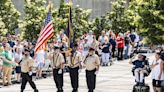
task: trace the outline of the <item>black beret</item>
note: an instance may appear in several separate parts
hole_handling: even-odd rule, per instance
[[[74,47],[78,47],[78,44],[75,44]]]
[[[60,49],[60,47],[58,46],[54,46],[54,49]]]
[[[24,50],[25,52],[29,52],[31,51],[27,48],[25,48]]]
[[[95,49],[91,47],[89,50],[90,51],[94,51]]]

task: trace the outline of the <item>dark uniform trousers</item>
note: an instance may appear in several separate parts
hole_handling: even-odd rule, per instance
[[[90,71],[88,70],[86,70],[86,76],[87,86],[89,90],[88,92],[93,92],[94,88],[95,90],[96,82],[96,73],[95,75],[96,69]]]
[[[56,92],[63,92],[63,70],[61,74],[58,74],[58,71],[61,69],[53,69],[53,74],[54,80],[56,84],[56,88],[59,90]]]
[[[27,73],[21,73],[22,81],[21,88],[21,92],[23,92],[26,86],[27,82],[29,82],[30,86],[35,90],[36,90],[36,86],[34,82],[32,80],[32,76],[31,76]]]
[[[77,92],[79,85],[79,71],[78,73],[79,67],[74,68],[70,68],[69,66],[70,73],[71,85],[72,85],[73,91],[71,92]]]

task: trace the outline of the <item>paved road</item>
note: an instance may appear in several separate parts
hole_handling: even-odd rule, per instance
[[[113,65],[108,67],[101,67],[97,77],[97,83],[95,92],[132,92],[133,85],[135,84],[134,79],[131,72],[132,65],[129,65],[127,60],[123,60],[125,61],[115,61]],[[50,78],[35,81],[35,82],[37,86],[40,91],[38,92],[55,92],[56,90],[54,82],[52,77],[48,77]],[[85,72],[83,69],[81,73],[80,72],[79,87],[79,92],[87,92],[86,81],[85,76]],[[20,85],[14,85],[12,86],[0,88],[0,92],[19,92],[20,90]],[[67,72],[65,75],[64,73],[64,91],[67,92],[71,92],[71,87],[69,75]],[[25,92],[33,92],[30,86],[28,85]],[[147,79],[146,77],[146,84],[147,82],[150,86],[151,84],[151,80],[149,76]],[[152,55],[153,54],[148,54],[148,57],[153,58]]]

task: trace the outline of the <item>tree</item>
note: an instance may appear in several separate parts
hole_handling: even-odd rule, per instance
[[[76,11],[73,13],[73,29],[75,34],[75,38],[77,38],[83,34],[85,32],[89,31],[89,17],[91,13],[91,10],[89,9],[85,9],[81,8],[77,5],[74,10]]]
[[[102,16],[99,18],[94,19],[93,22],[92,22],[90,27],[93,28],[90,30],[93,30],[96,35],[97,39],[98,37],[101,33],[103,31],[108,31],[111,27],[111,26],[108,15],[107,14],[104,16]]]
[[[89,23],[89,17],[91,13],[91,10],[89,9],[85,9],[81,8],[77,5],[75,8],[70,4],[65,3],[64,0],[61,0],[60,3],[60,5],[58,13],[58,20],[60,20],[58,27],[65,29],[67,28],[67,24],[69,20],[68,21],[69,13],[69,7],[73,7],[71,8],[72,10],[72,14],[73,26],[73,30],[75,34],[75,38],[77,38],[83,34],[85,32],[89,30],[89,25],[88,27]]]
[[[12,2],[10,1],[12,0],[0,0],[0,12],[1,24],[3,22],[4,27],[3,25],[4,28],[5,26],[5,31],[6,31],[11,34],[14,34],[15,33],[15,29],[18,28],[19,20],[20,13],[15,8]]]
[[[48,11],[46,9],[46,1],[44,0],[25,0],[24,11],[25,12],[24,23],[23,22],[24,26],[24,31],[23,35],[24,33],[23,37],[26,39],[30,40],[34,40],[35,39],[36,41],[37,36],[40,32],[44,22],[45,16],[46,18],[46,14]]]
[[[65,4],[65,0],[60,0],[60,5],[58,11],[58,19],[57,17],[58,23],[58,27],[57,25],[58,29],[58,30],[65,29],[66,29],[68,21],[69,13],[69,9],[70,5],[66,3]]]
[[[5,28],[5,23],[3,22],[1,16],[0,19],[0,37],[3,37],[5,36],[8,30]],[[0,38],[0,39],[1,39],[2,38]]]
[[[125,7],[125,2],[126,4],[125,0],[117,0],[114,2],[112,2],[112,10],[108,15],[112,26],[111,29],[116,33],[121,32],[125,32],[129,30],[129,22],[127,18],[127,16],[125,16],[125,12],[126,8]]]
[[[163,0],[150,0],[152,1],[146,0],[136,0],[141,2],[138,3],[139,8],[138,12],[141,17],[140,21],[139,19],[140,26],[140,30],[141,34],[147,38],[147,43],[156,44],[163,44],[164,42],[164,35],[163,37],[164,33],[164,4]]]

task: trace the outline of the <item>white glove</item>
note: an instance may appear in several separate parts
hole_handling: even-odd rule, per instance
[[[96,76],[98,73],[98,71],[96,71],[95,74]]]
[[[81,66],[84,66],[84,64],[85,63],[81,62]]]
[[[81,71],[81,69],[79,69],[78,72],[79,74]]]
[[[31,70],[29,73],[29,76],[32,76],[33,72]]]
[[[58,72],[58,74],[62,74],[62,70],[61,68]]]

